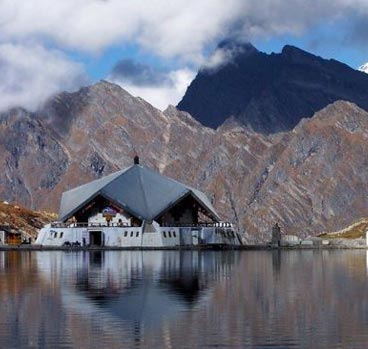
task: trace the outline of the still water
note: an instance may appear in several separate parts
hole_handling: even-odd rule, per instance
[[[368,348],[368,276],[366,251],[225,251],[219,252],[177,251],[41,252],[0,252],[0,348],[281,348]]]

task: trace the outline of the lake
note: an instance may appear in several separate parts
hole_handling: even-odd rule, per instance
[[[295,250],[291,251],[84,251],[75,252],[55,251],[16,251],[0,252],[0,348],[281,348],[368,348],[368,257],[366,251],[338,250]]]

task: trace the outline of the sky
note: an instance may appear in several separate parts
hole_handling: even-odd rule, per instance
[[[293,45],[326,58],[334,58],[356,68],[368,61],[368,0],[226,0],[51,0],[0,0],[0,111],[19,106],[32,110],[39,108],[46,99],[61,91],[74,91],[81,87],[104,79],[118,84],[132,94],[143,98],[162,111],[170,104],[176,105],[183,96],[188,85],[202,66],[221,63],[228,58],[215,50],[218,43],[228,37],[244,42],[250,42],[262,52],[280,52],[285,44]]]

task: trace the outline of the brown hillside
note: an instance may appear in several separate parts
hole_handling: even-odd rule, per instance
[[[305,237],[327,231],[337,231],[368,214],[368,171],[368,113],[351,103],[340,101],[328,106],[309,119],[303,120],[290,132],[265,136],[246,128],[235,119],[229,120],[216,130],[204,127],[188,114],[171,107],[164,112],[159,111],[140,98],[134,97],[118,86],[107,82],[101,82],[73,93],[63,93],[54,97],[36,114],[20,109],[15,109],[2,114],[0,120],[0,195],[5,201],[18,202],[31,209],[57,211],[62,193],[76,186],[104,176],[131,165],[134,154],[140,155],[142,164],[157,170],[168,176],[206,192],[210,197],[223,220],[231,220],[249,242],[262,242],[269,241],[272,226],[278,221],[284,228],[285,233]]]
[[[55,214],[42,211],[43,212],[29,210],[21,206],[0,202],[0,226],[4,226],[8,227],[12,230],[22,232],[24,237],[26,238],[30,237],[35,238],[38,230],[44,225],[56,219],[57,217]]]
[[[340,238],[353,239],[361,238],[365,238],[365,232],[368,231],[368,218],[364,218],[354,223],[346,228],[339,231],[330,233],[325,233],[318,236],[320,237],[330,239]]]

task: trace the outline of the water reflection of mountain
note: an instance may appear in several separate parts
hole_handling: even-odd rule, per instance
[[[43,280],[39,272],[38,265],[35,253],[30,251],[9,251],[0,253],[0,348],[44,348],[53,347],[53,343],[59,343],[59,346],[65,345],[67,340],[64,329],[65,321],[65,314],[63,311],[59,292],[55,289],[54,285],[50,284],[50,280]],[[56,320],[59,325],[55,326]]]
[[[295,251],[193,252],[140,252],[72,253],[46,252],[0,252],[0,348],[188,348],[204,347],[267,348],[368,348],[368,278],[365,251]]]

